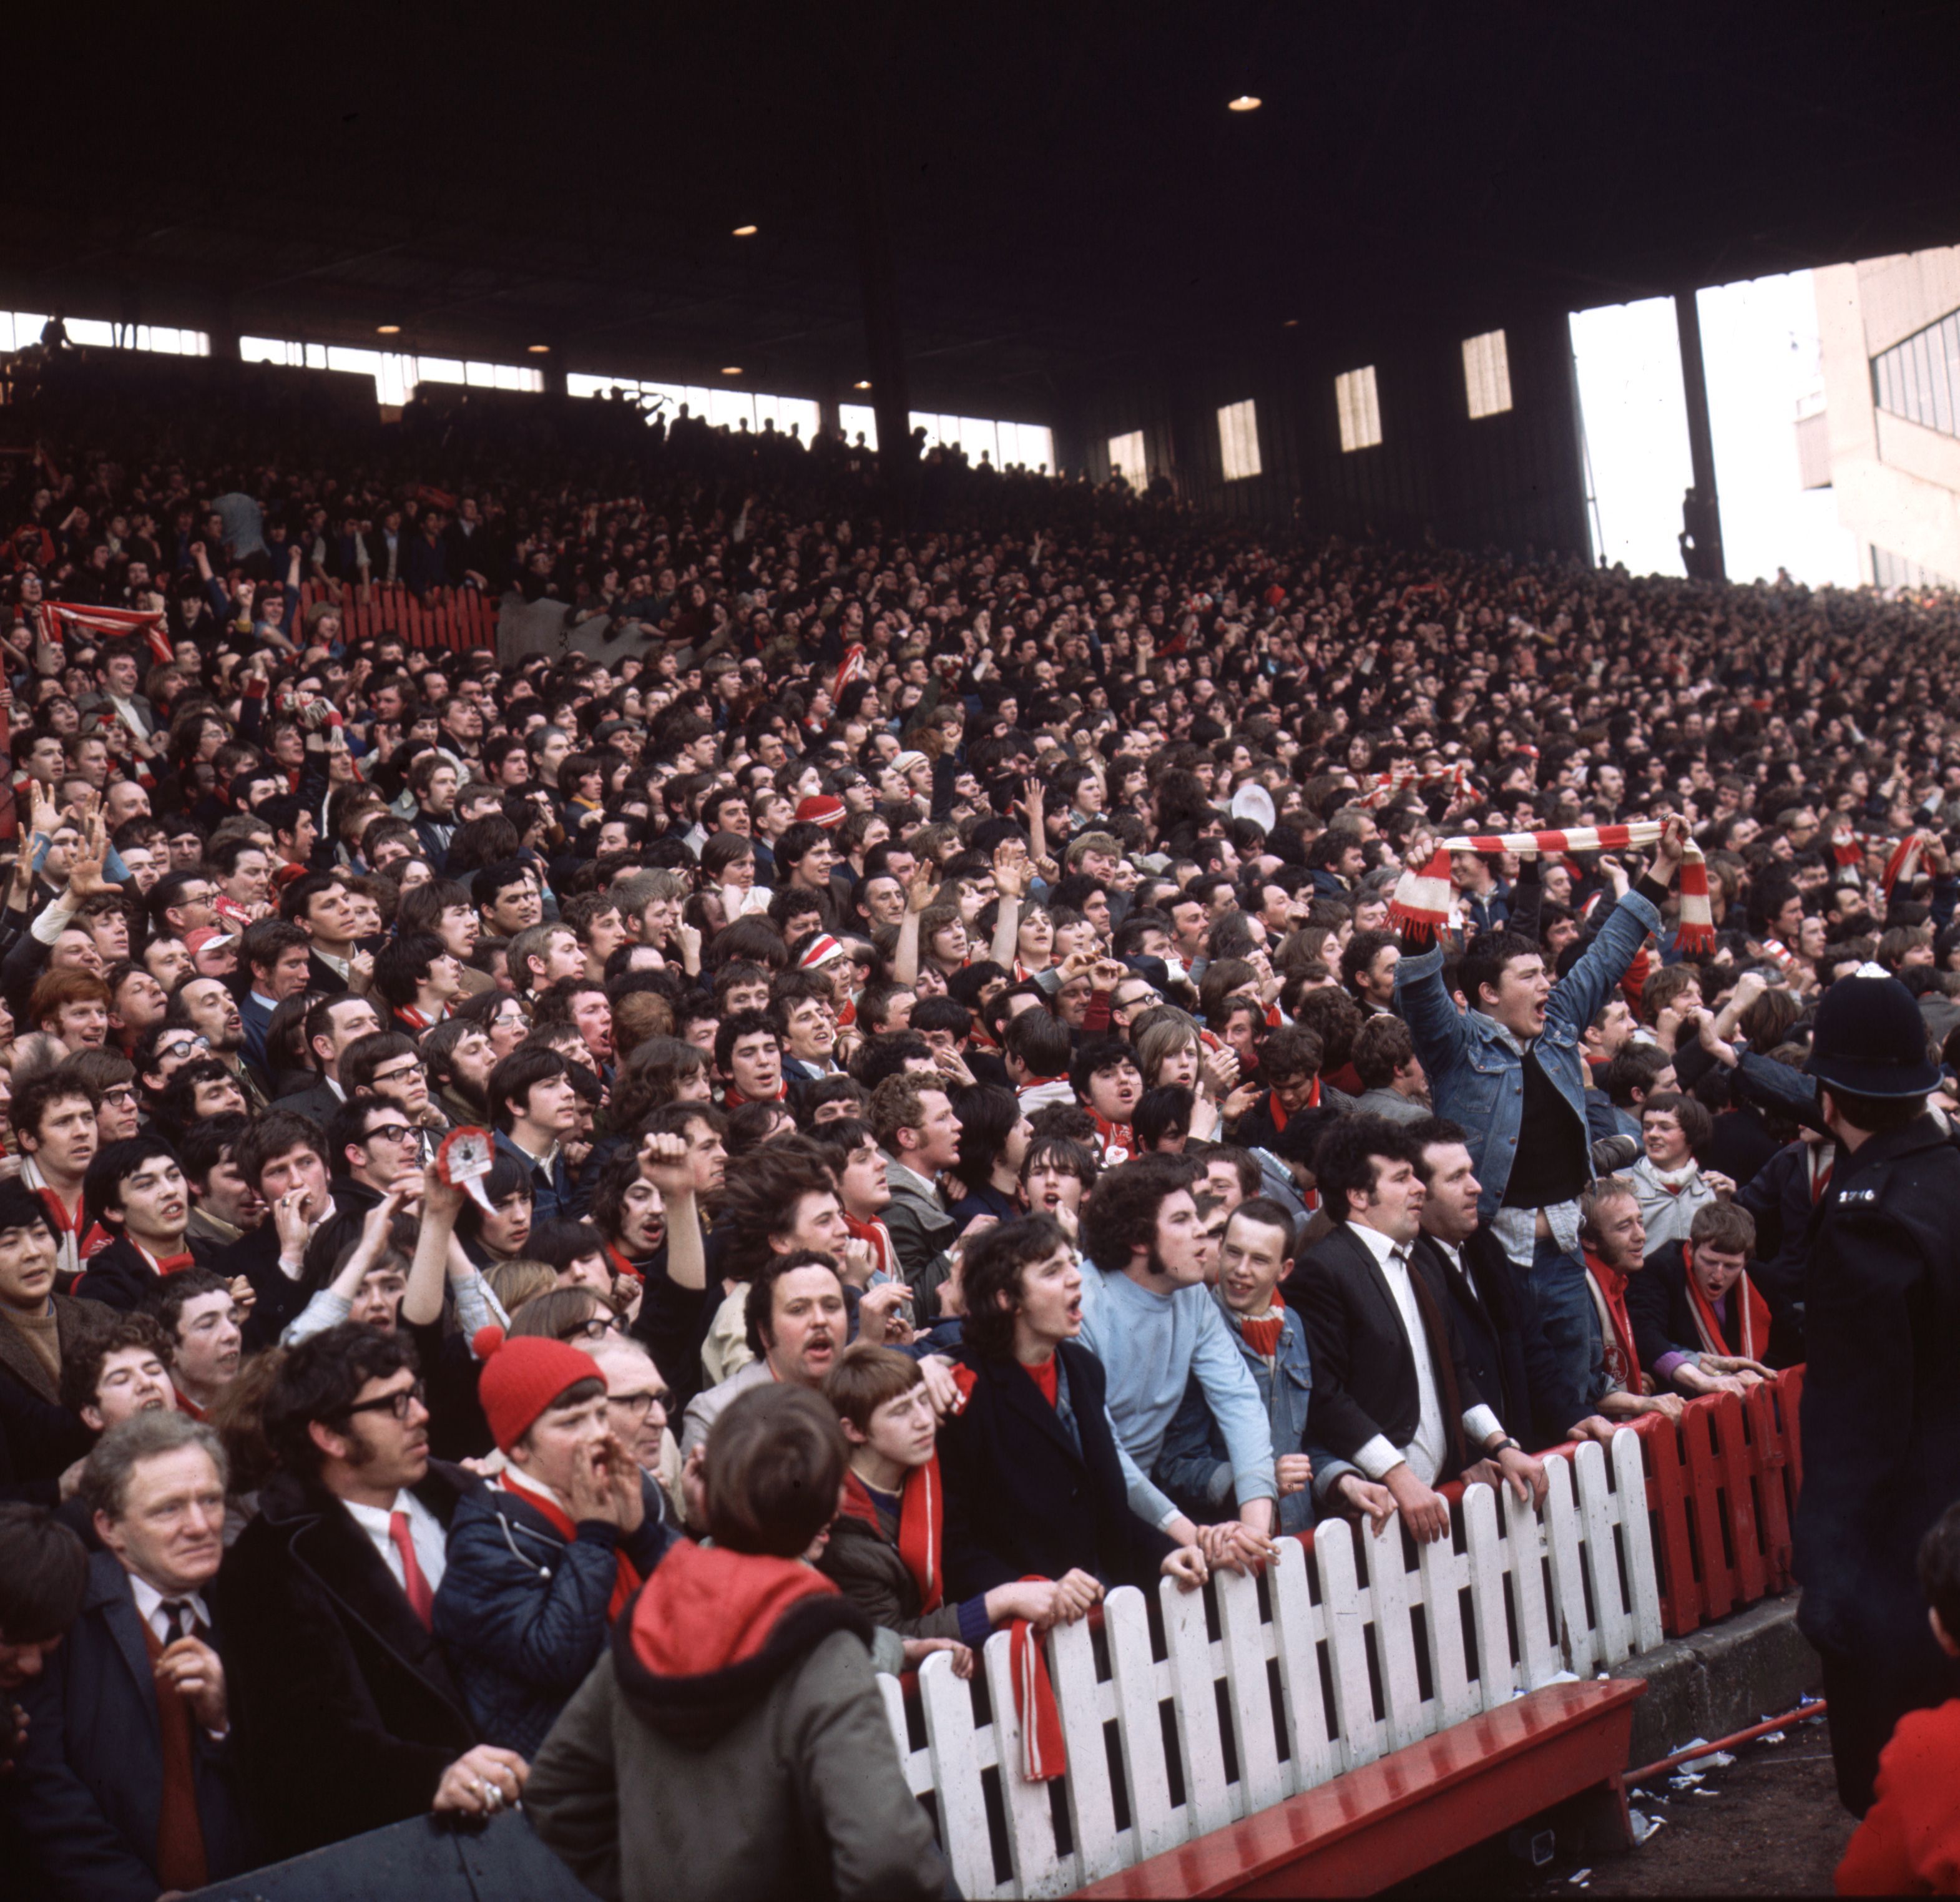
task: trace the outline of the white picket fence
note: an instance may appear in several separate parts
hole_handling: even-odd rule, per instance
[[[1421,1547],[1414,1566],[1398,1522],[1377,1538],[1335,1520],[1317,1529],[1312,1555],[1291,1539],[1264,1582],[1223,1573],[1201,1595],[1160,1583],[1162,1656],[1143,1592],[1126,1586],[1109,1594],[1099,1637],[1085,1624],[1058,1628],[1048,1638],[1048,1663],[1067,1742],[1068,1773],[1052,1785],[1022,1780],[1006,1633],[990,1639],[984,1656],[985,1703],[938,1653],[926,1662],[912,1715],[896,1679],[880,1679],[908,1784],[935,1812],[940,1841],[966,1897],[1056,1897],[1221,1827],[1563,1676],[1589,1677],[1662,1641],[1661,1612],[1638,1439],[1622,1430],[1607,1454],[1595,1443],[1547,1463],[1551,1490],[1540,1511],[1481,1486],[1468,1488],[1450,1540]]]

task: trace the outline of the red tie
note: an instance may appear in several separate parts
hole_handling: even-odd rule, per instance
[[[390,1535],[401,1558],[403,1572],[403,1587],[412,1609],[426,1629],[432,1624],[432,1594],[417,1560],[407,1512],[397,1509],[390,1515]]]

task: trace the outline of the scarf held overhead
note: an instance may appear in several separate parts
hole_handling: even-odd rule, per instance
[[[1452,854],[1552,855],[1615,851],[1657,844],[1663,829],[1659,821],[1641,821],[1629,824],[1574,829],[1452,838],[1441,842],[1421,871],[1405,870],[1390,906],[1390,918],[1398,930],[1413,938],[1425,937],[1443,928],[1449,915],[1452,895],[1449,862]],[[1713,947],[1713,931],[1706,864],[1700,849],[1691,838],[1685,841],[1679,878],[1680,905],[1676,937],[1681,949],[1691,953]]]

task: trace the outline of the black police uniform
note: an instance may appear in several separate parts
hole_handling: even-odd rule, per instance
[[[1840,1136],[1831,1186],[1811,1217],[1804,1277],[1808,1366],[1801,1410],[1803,1481],[1795,1526],[1795,1571],[1803,1590],[1797,1622],[1822,1656],[1841,1799],[1857,1815],[1869,1808],[1878,1758],[1900,1716],[1960,1694],[1960,1670],[1932,1639],[1915,1566],[1922,1537],[1960,1494],[1960,1148],[1930,1112],[1900,1128],[1866,1135],[1853,1150]],[[1834,983],[1820,1010],[1809,1071],[1826,1086],[1897,1101],[1924,1093],[1938,1082],[1917,1007],[1895,979],[1857,977]],[[1810,1080],[1780,1065],[1745,1058],[1749,1082],[1793,1105],[1809,1096]]]

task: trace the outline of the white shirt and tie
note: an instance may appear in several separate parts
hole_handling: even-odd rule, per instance
[[[406,1569],[391,1528],[395,1513],[406,1513],[416,1560],[431,1595],[439,1589],[446,1567],[446,1535],[440,1521],[413,1493],[405,1489],[398,1492],[391,1509],[379,1508],[344,1499],[340,1502],[370,1539],[398,1585],[406,1589]]]
[[[1354,1455],[1353,1463],[1370,1480],[1379,1482],[1396,1465],[1406,1461],[1415,1477],[1424,1486],[1433,1485],[1446,1454],[1448,1440],[1429,1341],[1415,1292],[1410,1262],[1411,1245],[1399,1243],[1373,1228],[1350,1222],[1348,1231],[1365,1246],[1380,1269],[1395,1302],[1410,1349],[1418,1388],[1419,1417],[1415,1436],[1408,1445],[1398,1448],[1383,1434],[1376,1433]],[[1463,1411],[1462,1425],[1467,1445],[1475,1449],[1504,1430],[1491,1407],[1481,1403]]]

